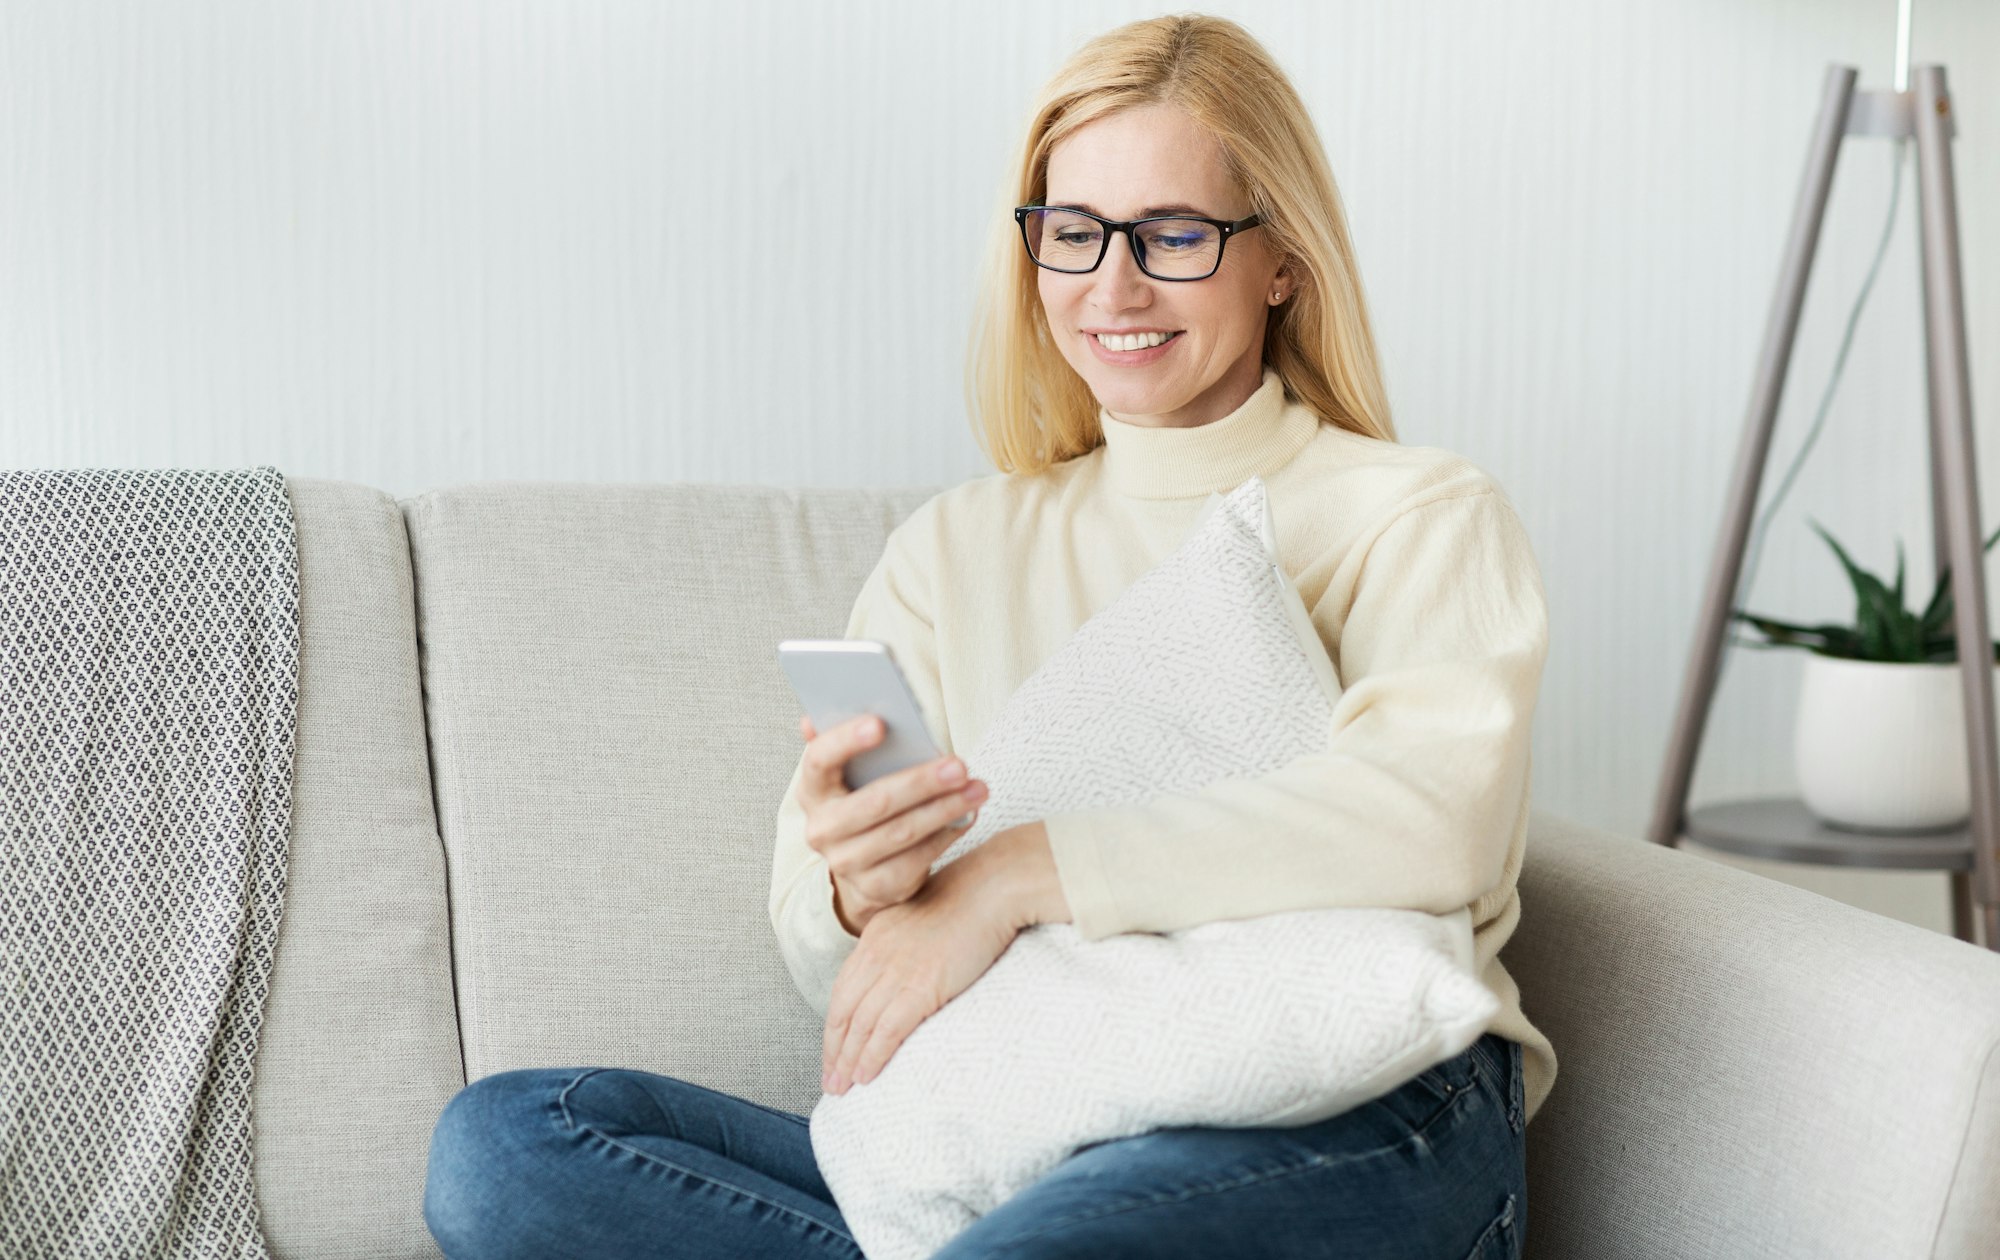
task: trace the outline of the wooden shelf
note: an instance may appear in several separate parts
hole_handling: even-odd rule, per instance
[[[1924,832],[1864,832],[1830,826],[1811,813],[1797,797],[1769,797],[1715,803],[1689,810],[1681,831],[1685,841],[1708,848],[1759,859],[1822,864],[1832,866],[1969,871],[1975,866],[1970,824]]]

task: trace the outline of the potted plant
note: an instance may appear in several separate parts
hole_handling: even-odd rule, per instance
[[[1899,539],[1894,586],[1858,567],[1825,529],[1811,523],[1834,551],[1854,587],[1857,601],[1853,624],[1798,625],[1733,609],[1732,616],[1761,630],[1768,641],[1741,640],[1751,647],[1803,647],[1809,650],[1795,730],[1794,760],[1803,802],[1822,822],[1837,828],[1874,832],[1928,832],[1964,825],[1971,816],[1962,673],[1958,660],[1949,564],[1942,567],[1927,607],[1918,615],[1905,608],[1903,550]],[[2000,540],[1998,529],[1985,543],[1982,554]]]

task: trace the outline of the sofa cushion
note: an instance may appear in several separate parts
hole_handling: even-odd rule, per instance
[[[644,486],[487,484],[427,493],[404,502],[412,544],[432,762],[451,883],[456,972],[468,1078],[523,1066],[611,1065],[649,1069],[799,1114],[819,1098],[820,1021],[795,988],[768,925],[767,902],[778,806],[800,751],[799,708],[776,661],[776,643],[788,637],[836,637],[891,528],[936,490],[806,490],[699,484]]]
[[[1522,920],[1502,955],[1562,1059],[1561,1077],[1529,1130],[1529,1256],[1989,1256],[2000,1233],[2000,958],[1989,951],[1704,858],[1535,813],[1521,885]]]
[[[392,499],[374,490],[339,483],[290,479],[300,570],[300,672],[288,885],[255,1076],[253,1123],[259,1203],[272,1252],[284,1258],[436,1256],[421,1216],[422,1185],[431,1127],[463,1080],[452,998],[442,849],[434,825],[417,670],[410,570],[402,519]]]

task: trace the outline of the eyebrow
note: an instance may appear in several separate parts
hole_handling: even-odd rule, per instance
[[[1143,218],[1157,215],[1186,213],[1207,218],[1216,217],[1204,210],[1187,204],[1170,205],[1149,207],[1141,211],[1137,217]],[[1109,218],[1113,216],[1107,215],[1086,203],[1051,203],[1048,208],[1079,210]]]

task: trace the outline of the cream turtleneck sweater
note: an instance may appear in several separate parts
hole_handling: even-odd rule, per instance
[[[1524,1016],[1517,987],[1497,956],[1517,924],[1530,788],[1530,726],[1548,647],[1545,598],[1529,537],[1500,485],[1467,459],[1440,448],[1387,443],[1320,422],[1267,366],[1260,388],[1234,412],[1196,428],[1151,428],[1099,415],[1105,443],[1040,475],[992,474],[949,488],[922,504],[894,529],[856,600],[844,635],[887,642],[942,749],[966,756],[1015,689],[1082,624],[1182,542],[1208,495],[1262,474],[1278,533],[1281,567],[1295,581],[1343,685],[1328,748],[1268,772],[1138,804],[1063,813],[1044,819],[1062,890],[1084,940],[1302,909],[1350,906],[1472,911],[1476,965],[1502,1007],[1488,1029],[1523,1044],[1526,1115],[1533,1118],[1557,1073],[1553,1046]],[[778,810],[770,918],[798,989],[823,1015],[834,978],[857,940],[837,920],[826,862],[806,845],[797,794],[802,757]]]

